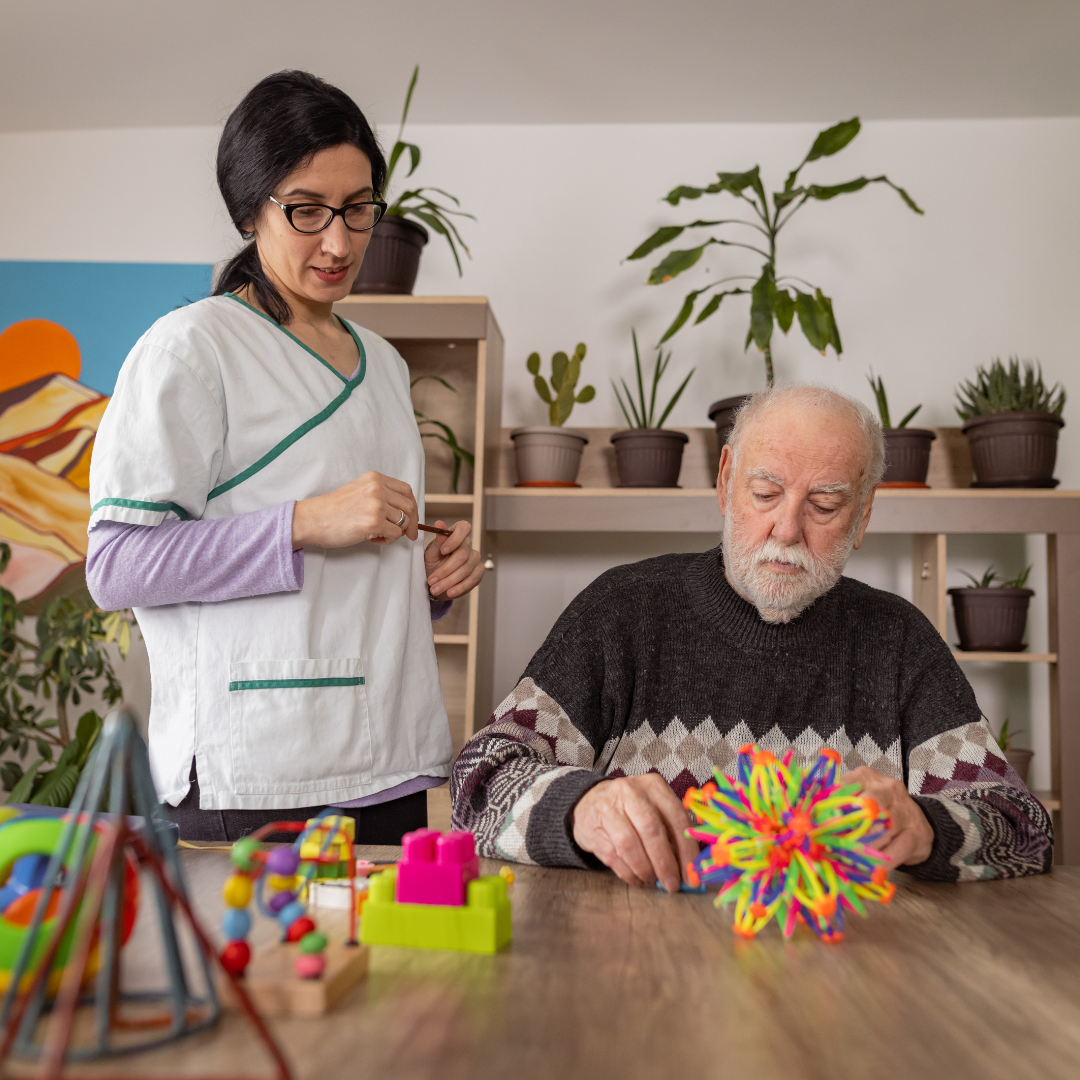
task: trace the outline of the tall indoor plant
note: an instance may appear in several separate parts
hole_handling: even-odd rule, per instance
[[[974,487],[1055,487],[1058,482],[1053,476],[1059,431],[1065,425],[1061,415],[1067,397],[1059,383],[1049,388],[1044,385],[1040,364],[1011,357],[1007,367],[995,358],[989,369],[978,367],[974,381],[965,381],[957,392],[959,417],[965,421],[962,430],[967,435],[976,479]]]
[[[417,276],[421,251],[429,237],[426,226],[445,238],[452,252],[459,275],[462,271],[459,249],[469,256],[469,250],[454,224],[453,216],[475,218],[459,209],[459,200],[440,188],[427,186],[404,190],[389,204],[383,217],[375,227],[360,271],[352,288],[352,293],[411,294]],[[407,154],[410,164],[405,179],[410,178],[421,162],[421,150],[417,145],[403,141],[402,137],[419,71],[418,64],[414,69],[405,100],[397,138],[390,155],[383,194],[388,197],[396,168]],[[429,193],[453,203],[452,208]]]
[[[806,165],[842,151],[858,134],[861,126],[858,116],[820,132],[803,161],[789,173],[782,190],[772,192],[771,205],[757,166],[743,172],[719,172],[716,181],[704,187],[678,185],[663,198],[672,206],[710,194],[727,194],[749,205],[753,217],[698,220],[682,225],[663,225],[632,252],[628,259],[641,259],[678,239],[686,230],[739,228],[753,230],[758,236],[745,236],[750,242],[713,235],[691,248],[670,251],[650,272],[648,284],[661,285],[694,267],[711,245],[746,249],[763,259],[759,276],[739,274],[722,277],[688,293],[676,317],[660,340],[662,345],[689,320],[700,297],[710,294],[694,320],[696,326],[716,314],[725,296],[750,295],[750,322],[745,344],[755,343],[764,356],[766,385],[773,386],[774,374],[771,345],[774,322],[786,335],[796,317],[807,340],[823,354],[831,344],[838,356],[843,351],[831,300],[822,289],[794,275],[777,273],[777,236],[796,213],[811,200],[822,202],[879,182],[894,188],[913,212],[924,213],[904,190],[884,176],[862,177],[837,185],[799,184],[799,174]],[[730,412],[714,417],[720,406],[736,409],[742,397],[718,402],[709,410],[725,440],[721,427],[733,417]],[[720,287],[738,281],[731,289]]]
[[[635,363],[637,400],[625,380],[621,379],[623,393],[614,382],[611,382],[629,429],[613,433],[610,440],[615,447],[616,461],[620,487],[677,487],[683,454],[688,437],[685,433],[664,429],[663,424],[681,396],[694,372],[692,368],[656,419],[657,388],[671,360],[671,350],[665,355],[659,347],[652,375],[650,392],[646,395],[636,331],[631,330]]]
[[[894,428],[892,425],[887,396],[882,377],[874,378],[872,369],[867,378],[874,392],[884,436],[886,451],[885,472],[882,482],[883,486],[904,487],[925,487],[930,462],[931,444],[937,437],[932,430],[908,427],[909,423],[922,408],[921,404],[912,408]]]
[[[595,388],[588,384],[578,392],[576,388],[587,349],[585,343],[578,343],[573,353],[557,352],[553,355],[550,383],[540,373],[541,360],[538,351],[529,355],[526,366],[539,396],[548,407],[550,425],[518,428],[510,433],[514,444],[518,478],[516,486],[555,487],[575,487],[583,449],[589,440],[582,431],[563,427],[575,404],[590,402],[595,396]]]

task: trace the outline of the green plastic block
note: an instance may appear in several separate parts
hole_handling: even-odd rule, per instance
[[[395,900],[396,869],[371,876],[368,896],[361,915],[360,940],[365,944],[379,944],[493,954],[511,941],[511,904],[506,894],[506,881],[499,876],[483,876],[468,882],[466,906],[399,903]]]

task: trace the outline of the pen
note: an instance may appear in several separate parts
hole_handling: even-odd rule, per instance
[[[433,533],[444,536],[450,536],[453,532],[448,529],[431,526],[421,523],[419,523],[417,527],[421,531]]]

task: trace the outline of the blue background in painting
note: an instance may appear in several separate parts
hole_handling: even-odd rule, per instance
[[[64,326],[78,340],[82,361],[80,382],[102,393],[111,394],[121,365],[131,348],[154,321],[175,308],[207,296],[211,288],[212,264],[48,262],[0,260],[0,332],[19,320],[45,318]]]

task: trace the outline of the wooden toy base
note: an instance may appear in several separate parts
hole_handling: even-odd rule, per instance
[[[297,944],[274,943],[256,948],[244,976],[244,986],[258,1010],[266,1016],[291,1015],[301,1017],[322,1016],[353,985],[366,975],[370,949],[365,945],[346,946],[342,941],[330,941],[324,954],[328,963],[321,979],[302,979],[295,974],[293,963],[299,952]],[[235,1009],[239,1007],[228,978],[219,974],[217,984],[224,1007]]]

